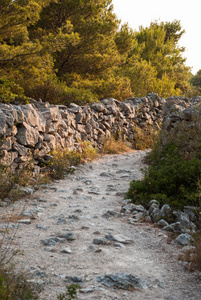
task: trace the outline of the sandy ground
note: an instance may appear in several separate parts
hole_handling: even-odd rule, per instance
[[[142,161],[145,151],[133,151],[122,155],[107,155],[91,163],[79,166],[73,175],[69,175],[63,180],[53,183],[50,187],[36,191],[30,200],[17,202],[14,207],[15,212],[23,206],[27,220],[32,213],[36,217],[31,219],[31,224],[20,224],[14,239],[15,246],[22,251],[16,258],[18,267],[29,275],[32,281],[42,284],[43,288],[39,300],[57,300],[57,295],[66,291],[65,286],[76,280],[80,281],[81,291],[78,292],[78,299],[96,300],[123,299],[133,300],[152,299],[201,300],[201,274],[197,272],[189,273],[177,259],[177,255],[182,249],[173,243],[168,243],[167,233],[151,224],[144,223],[130,224],[127,216],[120,213],[124,198],[123,193],[127,191],[131,179],[140,179],[142,175],[140,170],[143,166]],[[97,277],[121,272],[131,274],[142,280],[144,288],[132,290],[108,287],[98,282]],[[94,244],[94,239],[104,240],[105,235],[120,235],[120,242],[110,242],[106,245],[100,245]],[[58,237],[54,245],[44,245],[46,239]],[[70,232],[73,236],[72,241],[62,239],[61,235]],[[0,213],[8,213],[13,207],[1,209]]]

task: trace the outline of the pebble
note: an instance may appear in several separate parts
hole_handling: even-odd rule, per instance
[[[74,234],[75,233],[69,232],[65,233],[63,233],[58,235],[59,238],[62,238],[69,241],[74,241],[76,238]]]
[[[106,239],[112,241],[118,242],[124,244],[129,244],[133,243],[133,240],[128,238],[129,237],[126,237],[120,234],[116,235],[113,235],[109,234],[105,236]]]
[[[19,220],[18,223],[23,224],[31,224],[31,220],[29,219],[21,219],[23,220]]]
[[[41,243],[46,246],[49,246],[47,245],[51,246],[55,246],[56,244],[56,243],[55,239],[51,238],[43,240],[41,240]]]
[[[175,243],[180,245],[182,246],[186,246],[191,244],[194,240],[191,235],[190,235],[187,233],[183,234],[181,234],[175,239]]]
[[[38,229],[47,230],[51,227],[48,226],[44,226],[40,224],[36,224],[36,228]]]
[[[77,284],[83,284],[83,282],[84,282],[82,278],[75,276],[66,276],[64,281],[67,282],[73,282]]]
[[[92,187],[90,191],[88,191],[88,193],[95,194],[99,195],[100,193],[100,189],[96,187]]]
[[[170,225],[163,219],[160,220],[156,223],[161,227],[163,228]]]
[[[95,235],[100,235],[102,233],[100,231],[96,231],[92,233]]]
[[[144,282],[139,278],[136,277],[131,274],[127,274],[122,272],[122,273],[111,274],[105,275],[101,277],[97,277],[96,280],[104,285],[109,288],[113,287],[121,289],[125,289],[125,290],[133,288],[145,288],[146,286],[145,282]]]
[[[95,287],[90,287],[92,288],[79,289],[79,292],[82,293],[86,294],[87,293],[94,292],[95,291]]]
[[[109,187],[105,190],[108,191],[116,191],[117,189],[113,187]]]
[[[102,217],[107,218],[108,219],[117,215],[117,212],[116,211],[108,210],[107,212],[102,215]]]
[[[103,172],[99,174],[99,176],[104,177],[112,177],[113,175],[113,174],[105,172]]]
[[[114,242],[114,246],[117,248],[125,248],[126,246],[122,243],[116,242],[115,244]]]
[[[28,196],[33,195],[34,191],[34,189],[33,188],[25,187],[21,187],[20,190],[22,192],[26,195],[30,195]]]
[[[69,248],[65,248],[61,250],[61,253],[70,254],[72,253],[72,250]]]
[[[105,238],[98,238],[93,240],[93,244],[98,245],[108,245],[111,243]]]
[[[39,198],[38,201],[41,202],[47,202],[47,200],[43,198]]]
[[[78,204],[70,204],[69,207],[71,208],[72,206],[72,208],[81,206]]]
[[[92,180],[86,180],[85,183],[87,185],[91,185],[92,184]]]
[[[120,170],[116,171],[116,174],[123,173],[132,173],[132,171],[124,169],[118,169]]]
[[[53,247],[46,247],[45,246],[44,251],[51,252],[56,252],[56,249]]]

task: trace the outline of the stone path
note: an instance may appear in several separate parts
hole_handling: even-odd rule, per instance
[[[121,214],[121,208],[125,192],[128,188],[131,179],[140,179],[142,175],[140,170],[143,166],[142,161],[145,151],[134,151],[121,155],[105,156],[91,163],[79,166],[73,175],[69,175],[65,180],[59,181],[34,193],[33,198],[26,202],[22,201],[15,204],[13,208],[15,213],[25,204],[23,221],[20,221],[14,242],[16,246],[21,249],[22,253],[16,257],[18,267],[23,270],[30,276],[30,280],[44,287],[40,295],[39,300],[56,300],[58,294],[65,292],[65,285],[75,282],[81,286],[78,299],[88,300],[93,299],[112,300],[171,299],[180,300],[201,299],[201,274],[196,272],[190,273],[177,261],[177,255],[180,250],[179,246],[167,242],[167,233],[153,225],[143,223],[129,224],[129,216]],[[8,214],[9,208],[4,208],[4,212]]]

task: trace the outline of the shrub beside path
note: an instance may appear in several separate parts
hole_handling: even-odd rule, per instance
[[[39,296],[39,300],[56,300],[58,295],[65,292],[65,286],[73,283],[80,284],[78,299],[114,300],[171,299],[180,300],[201,299],[201,273],[197,272],[189,273],[176,258],[182,248],[170,242],[166,233],[152,224],[144,223],[129,224],[129,218],[121,213],[124,194],[128,189],[129,183],[132,179],[140,179],[142,175],[140,170],[143,166],[142,159],[147,151],[132,151],[121,155],[106,155],[94,162],[79,166],[73,175],[69,175],[63,180],[53,183],[34,193],[33,197],[26,202],[22,219],[19,225],[14,241],[15,247],[21,249],[21,254],[16,256],[17,268],[26,272],[32,282],[41,285],[43,289]],[[1,213],[8,213],[13,208],[15,213],[24,205],[24,201],[18,201],[11,207],[1,208]]]

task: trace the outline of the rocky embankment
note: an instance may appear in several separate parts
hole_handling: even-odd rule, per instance
[[[154,223],[161,227],[165,231],[171,233],[175,233],[178,235],[174,242],[182,246],[187,246],[191,245],[194,241],[193,236],[200,227],[199,216],[199,208],[191,206],[184,206],[183,211],[175,210],[171,208],[168,204],[165,204],[160,207],[159,202],[154,199],[150,201],[148,209],[146,209],[141,205],[136,205],[132,203],[130,199],[123,200],[122,212],[129,215],[131,219],[129,219],[131,224],[135,224],[137,222],[144,221]],[[195,247],[191,249],[195,252]]]

